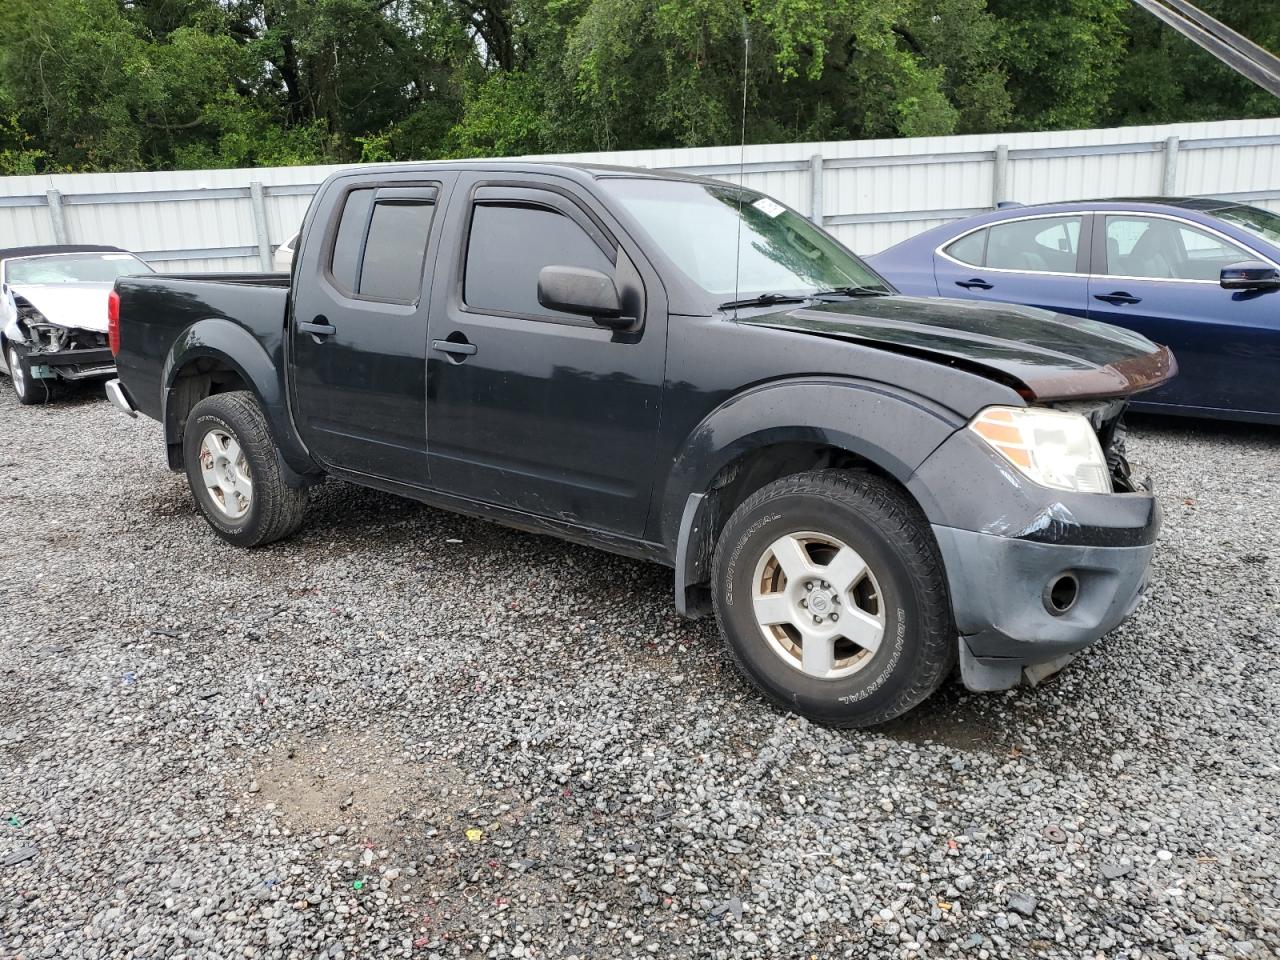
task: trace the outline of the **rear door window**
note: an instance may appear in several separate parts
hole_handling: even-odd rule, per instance
[[[1083,221],[1083,216],[1071,216],[1010,221],[994,225],[990,228],[986,248],[986,259],[984,265],[990,268],[1024,272],[1055,273],[1076,273],[1080,238]]]
[[[945,249],[947,254],[961,263],[980,267],[985,265],[985,260],[988,231],[984,229],[969,234],[957,240]]]
[[[385,302],[417,302],[421,292],[423,273],[437,190],[433,187],[384,187],[354,189],[346,198],[330,256],[330,274],[335,285],[349,296]]]

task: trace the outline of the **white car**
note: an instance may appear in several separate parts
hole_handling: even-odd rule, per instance
[[[288,273],[291,271],[299,234],[295,233],[287,241],[276,248],[273,254],[273,266],[276,271]]]
[[[110,246],[60,245],[0,249],[0,369],[10,377],[17,398],[21,404],[41,404],[52,398],[52,385],[56,380],[73,381],[114,377],[117,369],[108,341],[108,296],[118,276],[154,273],[150,266],[129,252]]]

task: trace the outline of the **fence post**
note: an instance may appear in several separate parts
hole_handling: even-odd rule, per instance
[[[1169,136],[1165,142],[1161,192],[1161,196],[1173,196],[1176,192],[1180,138],[1176,136]]]
[[[998,207],[1000,203],[1008,199],[1007,195],[1009,152],[1009,147],[1005,144],[999,144],[995,149],[992,194],[992,208]]]
[[[255,180],[250,182],[250,194],[256,238],[259,254],[261,269],[266,272],[270,272],[273,266],[271,249],[269,241],[264,188],[260,181]]]
[[[67,244],[68,238],[61,192],[56,189],[49,189],[46,193],[47,202],[54,239],[57,244]]]
[[[811,197],[810,205],[811,209],[810,218],[813,223],[821,227],[824,221],[823,206],[823,194],[824,178],[823,157],[819,154],[813,154],[810,159]]]

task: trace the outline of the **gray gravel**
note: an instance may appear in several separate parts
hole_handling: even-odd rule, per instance
[[[954,683],[909,717],[874,732],[836,733],[768,709],[721,661],[713,628],[674,616],[666,570],[461,518],[335,482],[315,492],[304,533],[271,549],[242,553],[216,539],[195,512],[183,478],[166,472],[157,424],[125,419],[86,390],[52,408],[18,409],[0,382],[0,563],[0,957],[1133,957],[1272,957],[1280,953],[1280,763],[1280,550],[1274,530],[1280,495],[1280,430],[1145,420],[1136,425],[1130,451],[1157,479],[1168,517],[1152,593],[1136,617],[1046,686],[997,696],[968,695]]]

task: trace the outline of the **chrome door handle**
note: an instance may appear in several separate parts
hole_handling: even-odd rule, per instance
[[[309,333],[315,336],[320,337],[330,336],[336,334],[336,327],[329,323],[326,317],[322,316],[316,316],[313,321],[302,321],[298,323],[298,329],[303,332]]]
[[[478,353],[476,345],[466,341],[438,340],[432,340],[431,348],[436,351],[458,356],[468,356]]]

